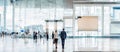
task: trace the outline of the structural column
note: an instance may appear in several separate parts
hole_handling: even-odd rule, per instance
[[[15,1],[13,1],[13,6],[12,13],[13,11],[12,16],[12,29],[13,27],[12,31],[14,32],[15,30]]]
[[[6,14],[7,10],[6,12],[7,6],[7,0],[4,0],[4,30],[6,30]]]
[[[73,21],[72,25],[73,29],[72,27],[73,35],[74,37],[75,33],[75,7],[73,3],[73,16],[72,19],[73,19],[72,23]],[[74,39],[73,40],[73,52],[75,50]]]

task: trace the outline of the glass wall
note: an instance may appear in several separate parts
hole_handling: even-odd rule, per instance
[[[66,16],[73,16],[73,8],[66,8],[65,5],[66,4],[68,3],[64,1],[66,0],[14,0],[16,1],[8,0],[0,0],[0,24],[1,24],[0,26],[5,28],[2,28],[1,27],[2,32],[3,30],[12,31],[13,31],[14,28],[16,32],[17,30],[18,32],[22,29],[24,29],[24,27],[35,25],[42,25],[43,27],[43,29],[45,32],[46,24],[45,20],[63,20],[63,17]],[[78,16],[98,16],[99,20],[98,34],[94,33],[96,32],[89,32],[92,33],[96,36],[107,35],[111,34],[110,33],[110,19],[119,19],[119,10],[113,9],[113,7],[119,7],[119,5],[114,5],[112,4],[108,6],[109,5],[92,5],[82,4],[80,5],[76,5],[75,8],[75,14],[76,18]],[[73,24],[69,24],[68,22],[67,21],[71,21],[72,19],[68,20],[64,20],[67,22],[64,23],[68,23],[66,26],[67,28],[65,29],[69,29],[73,30],[72,29]],[[75,20],[76,24],[75,25],[75,34],[76,32],[75,36],[79,36],[77,35],[78,33],[77,20]],[[119,0],[106,0],[105,1],[110,2],[118,2]],[[96,1],[96,2],[100,1],[104,1],[104,0],[92,0],[92,1]],[[102,34],[103,31],[106,34]],[[5,27],[5,25],[6,26],[6,30]],[[14,4],[15,6],[12,5]],[[62,28],[57,28],[60,29]],[[79,33],[81,33],[80,31]]]
[[[118,13],[119,15],[119,8],[120,10],[119,4],[103,4],[105,5],[101,4],[88,4],[90,5],[84,4],[79,4],[77,5],[78,4],[74,5],[75,9],[75,18],[76,16],[75,20],[76,18],[75,23],[75,34],[76,32],[75,36],[78,37],[83,37],[77,41],[75,40],[73,40],[73,41],[80,44],[80,47],[78,47],[77,46],[79,45],[74,45],[74,49],[76,50],[80,50],[76,48],[80,48],[82,47],[83,48],[89,47],[92,48],[96,48],[100,50],[103,50],[101,49],[103,45],[104,46],[105,46],[104,43],[100,43],[99,41],[105,41],[103,40],[98,40],[95,38],[91,38],[89,39],[85,37],[91,37],[106,36],[116,36],[117,34],[117,37],[120,33],[119,34],[120,29],[119,31],[120,27],[119,29],[120,23],[119,18],[120,20]],[[78,24],[77,17],[79,16],[98,16],[98,31],[78,31]],[[108,43],[107,43],[107,45],[111,45]],[[109,49],[109,46],[108,47],[107,49]],[[107,41],[110,42],[110,40]],[[89,25],[88,26],[89,28]]]
[[[0,2],[0,12],[1,24],[5,24],[7,30],[8,29],[9,31],[13,31],[14,28],[16,30],[14,31],[20,32],[20,30],[24,29],[24,27],[35,25],[42,25],[45,32],[45,28],[46,24],[45,20],[59,20],[63,19],[64,11],[64,1],[62,0],[57,1],[55,0],[14,0],[16,1],[12,0],[5,0],[5,3],[4,0],[0,0],[1,4]],[[4,25],[1,25],[1,27],[4,27]],[[6,16],[6,19],[3,17]],[[6,23],[6,24],[4,23],[5,21]],[[14,16],[14,20],[13,18]]]
[[[0,32],[5,30],[4,25],[5,27],[5,20],[3,20],[7,17],[5,17],[6,13],[5,15],[6,11],[5,10],[6,6],[5,8],[6,4],[5,2],[7,1],[3,0],[0,0]]]
[[[76,5],[75,8],[75,14],[76,18],[79,16],[97,16],[98,18],[98,32],[96,31],[89,31],[91,32],[87,31],[78,31],[78,24],[77,19],[75,23],[77,24],[75,26],[76,28],[75,27],[76,31],[74,32],[79,33],[81,34],[75,36],[86,36],[85,33],[88,32],[90,32],[87,34],[92,34],[89,36],[101,36],[102,34],[101,35],[102,31],[102,25],[103,21],[101,20],[103,20],[102,9],[102,5],[92,5],[88,4],[90,5],[84,4],[85,5],[80,4],[82,5]],[[88,25],[88,27],[89,27],[89,26]]]
[[[120,9],[119,4],[104,4],[106,5],[100,4],[94,4],[96,5],[92,4],[88,4],[90,5],[84,4],[78,4],[80,5],[75,5],[75,17],[77,18],[79,16],[98,16],[98,31],[97,32],[93,31],[95,32],[90,31],[92,32],[83,31],[78,31],[78,24],[76,23],[78,23],[76,19],[75,24],[76,22],[75,27],[76,31],[75,29],[76,36],[89,36],[89,35],[85,35],[86,33],[87,32],[88,34],[92,34],[90,36],[102,36],[100,35],[105,36],[109,36],[113,34],[109,34],[113,31],[117,31],[115,30],[120,31],[118,30],[119,28],[118,29],[119,23],[119,18],[120,20],[118,13],[119,15],[119,7]],[[117,34],[119,34],[118,31]],[[80,33],[79,34],[79,35],[76,34]]]

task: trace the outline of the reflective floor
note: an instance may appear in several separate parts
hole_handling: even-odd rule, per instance
[[[87,52],[91,51],[95,51],[98,52],[96,51],[102,52],[100,51],[104,52],[108,51],[109,52],[119,52],[120,50],[120,39],[118,38],[113,38],[115,39],[109,38],[73,38],[75,39],[71,38],[67,38],[65,46],[65,48],[66,49],[62,50],[61,45],[61,41],[59,38],[58,43],[58,49],[55,49],[55,45],[54,47],[52,39],[49,39],[47,42],[45,38],[39,39],[36,40],[38,41],[28,38],[11,38],[11,36],[6,36],[4,37],[0,37],[0,52],[72,52],[79,51],[77,52],[82,51],[89,51]]]

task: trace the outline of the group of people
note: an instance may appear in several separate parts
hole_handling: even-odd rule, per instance
[[[56,30],[52,32],[52,34],[53,44],[55,44],[55,47],[57,50],[58,38],[59,35],[61,39],[62,44],[61,42],[62,46],[62,49],[64,49],[65,40],[67,36],[67,35],[64,28],[63,29],[58,36],[58,32],[57,30]],[[37,39],[37,34],[39,34],[39,32],[37,33],[38,32],[33,32],[33,39]],[[49,36],[47,31],[45,36],[48,41],[49,37]]]
[[[37,39],[37,35],[41,36],[40,37],[41,39],[42,37],[42,35],[40,33],[40,31],[36,32],[34,30],[33,34],[33,38],[34,40]]]
[[[60,34],[58,36],[57,30],[54,31],[56,32],[52,32],[53,44],[55,44],[55,48],[57,49],[58,37],[59,36],[60,36],[61,40],[62,44],[61,42],[62,46],[62,49],[64,49],[65,40],[67,36],[67,35],[64,29],[60,32]]]

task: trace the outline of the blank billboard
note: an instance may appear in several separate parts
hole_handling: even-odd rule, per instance
[[[81,18],[78,18],[78,30],[81,31],[97,31],[98,29],[98,17],[96,16],[81,16]]]

